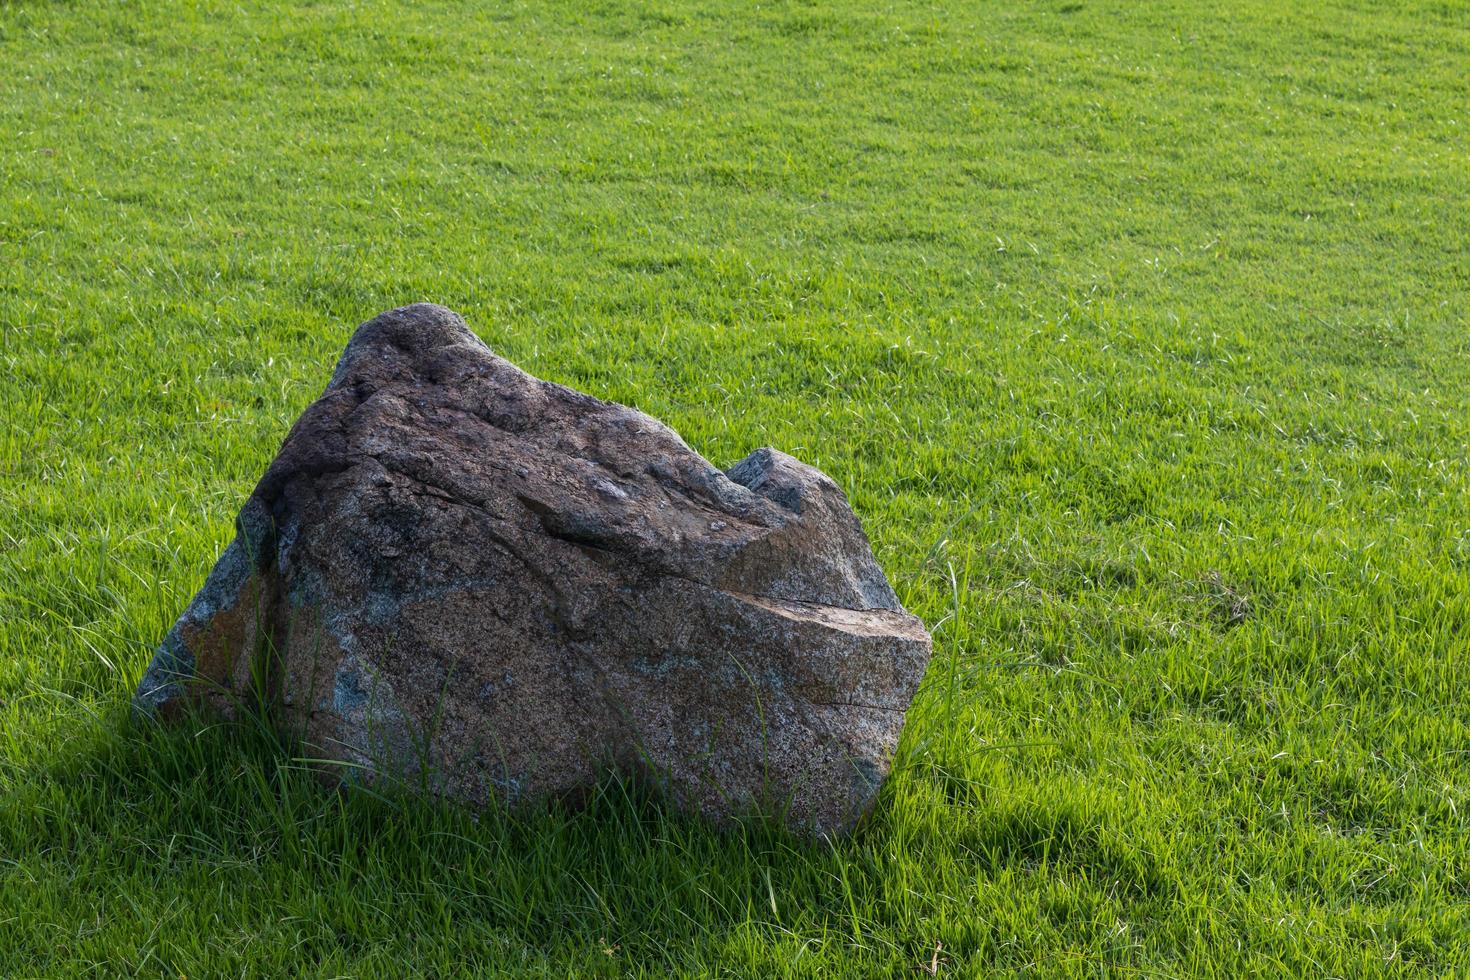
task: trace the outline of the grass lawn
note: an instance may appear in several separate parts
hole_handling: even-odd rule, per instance
[[[3,0],[0,25],[0,975],[407,975],[836,977],[971,976],[1452,976],[1470,971],[1470,9],[1458,0],[1387,4],[1238,2],[736,3],[79,3]],[[900,596],[935,632],[935,656],[878,811],[852,839],[811,845],[756,825],[718,834],[612,784],[588,811],[475,815],[452,806],[324,791],[266,736],[218,727],[165,730],[129,724],[126,702],[152,651],[231,535],[234,513],[359,321],[416,299],[446,303],[524,369],[658,415],[720,466],[768,443],[822,467],[847,489]]]

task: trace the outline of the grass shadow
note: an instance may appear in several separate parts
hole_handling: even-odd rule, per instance
[[[863,950],[858,918],[876,910],[883,883],[863,839],[883,831],[877,825],[840,844],[803,841],[770,824],[746,821],[712,833],[708,823],[678,815],[644,788],[609,777],[576,808],[556,802],[514,811],[478,810],[397,790],[332,789],[260,725],[198,718],[168,726],[130,720],[122,711],[83,725],[39,767],[0,775],[0,890],[19,886],[28,898],[8,953],[32,964],[90,962],[128,968],[213,975],[263,963],[355,974],[444,970],[446,950],[457,950],[450,973],[469,968],[533,975],[620,975],[688,969],[711,956],[763,972],[783,945],[818,973],[825,944],[837,955],[891,956],[893,950]],[[59,946],[54,923],[87,923]],[[433,949],[417,947],[415,935],[438,934]]]

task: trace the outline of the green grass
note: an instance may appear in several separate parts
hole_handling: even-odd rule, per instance
[[[537,4],[158,4],[8,0],[0,6],[0,976],[147,975],[916,976],[935,954],[946,976],[1448,976],[1470,972],[1470,90],[1465,3],[1153,2]],[[501,814],[322,790],[266,737],[227,728],[163,731],[128,724],[126,701],[151,652],[229,537],[234,513],[359,320],[416,299],[447,303],[523,368],[659,415],[720,466],[771,443],[822,467],[847,488],[902,599],[934,629],[936,653],[879,810],[851,840],[811,846],[756,825],[718,834],[612,785],[587,811]]]

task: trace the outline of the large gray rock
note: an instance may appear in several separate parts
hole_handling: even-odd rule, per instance
[[[578,794],[611,768],[653,779],[678,805],[719,820],[760,808],[807,832],[845,829],[869,807],[888,768],[932,644],[921,622],[901,609],[840,489],[821,472],[775,450],[761,449],[722,474],[658,420],[529,375],[492,353],[453,312],[420,304],[384,314],[358,328],[324,393],[301,417],[237,518],[237,536],[160,647],[135,696],[139,710],[170,718],[192,703],[227,713],[261,709],[346,777],[405,775],[439,792],[478,803]]]

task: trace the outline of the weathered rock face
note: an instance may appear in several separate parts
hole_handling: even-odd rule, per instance
[[[358,328],[323,395],[301,417],[237,518],[237,535],[158,651],[135,696],[139,710],[169,717],[194,702],[228,713],[258,705],[350,777],[403,773],[465,801],[517,800],[584,791],[609,768],[653,778],[679,805],[717,819],[758,809],[783,813],[795,829],[845,829],[868,808],[888,768],[907,709],[930,655],[930,640],[921,623],[900,607],[840,489],[822,473],[772,449],[761,449],[722,474],[661,423],[639,412],[531,377],[491,352],[456,315],[440,307],[418,304],[384,314]]]

